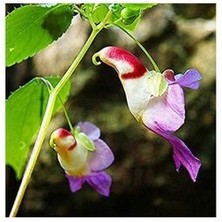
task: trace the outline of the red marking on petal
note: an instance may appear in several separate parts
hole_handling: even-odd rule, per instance
[[[75,140],[75,143],[73,144],[68,148],[66,149],[70,151],[73,150],[76,146],[77,144]]]
[[[59,130],[58,133],[59,137],[63,138],[68,136],[72,135],[68,130],[61,128],[62,129],[57,129]]]
[[[133,79],[138,78],[142,76],[146,73],[146,71],[142,72],[139,71],[141,70],[137,71],[139,70],[135,70],[135,71],[130,73],[122,74],[121,78],[124,79]]]
[[[116,68],[115,60],[121,60],[124,62],[127,62],[133,69],[133,71],[128,73],[120,73],[122,78],[125,79],[131,79],[138,78],[144,75],[147,71],[147,70],[142,64],[138,58],[128,51],[118,47],[114,47],[110,46],[105,48],[106,50],[105,56],[109,58],[107,58],[105,59],[108,63]],[[109,57],[111,59],[115,59],[110,64]]]

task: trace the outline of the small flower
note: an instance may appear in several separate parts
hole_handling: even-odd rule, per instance
[[[112,182],[111,178],[104,170],[111,165],[114,159],[113,153],[106,143],[103,140],[99,139],[100,135],[100,129],[92,123],[88,122],[81,122],[77,124],[77,125],[73,134],[65,129],[61,128],[54,131],[51,136],[50,140],[50,144],[55,150],[57,152],[58,160],[61,166],[65,171],[67,180],[68,179],[71,191],[75,192],[81,189],[84,183],[87,182],[91,186],[99,193],[105,196],[109,196],[111,183]]]
[[[119,75],[119,77],[124,89],[129,109],[135,118],[150,130],[164,138],[172,145],[173,151],[173,158],[176,166],[176,170],[179,171],[181,165],[186,168],[192,180],[195,182],[201,164],[200,160],[193,155],[190,150],[182,140],[173,134],[177,130],[183,125],[185,118],[185,110],[184,93],[182,87],[187,87],[193,89],[197,89],[199,86],[199,80],[202,78],[198,71],[194,69],[187,70],[184,74],[179,74],[174,76],[174,72],[171,70],[165,70],[162,74],[155,71],[150,71],[144,67],[138,59],[131,53],[119,47],[110,46],[104,48],[95,54],[94,57],[99,57],[101,61],[115,68]]]

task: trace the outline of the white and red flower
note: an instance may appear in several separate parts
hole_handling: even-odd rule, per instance
[[[185,111],[184,92],[182,87],[185,87],[193,89],[197,89],[199,86],[199,82],[202,78],[200,74],[197,70],[193,69],[188,70],[183,74],[174,75],[173,71],[169,69],[164,71],[162,74],[155,71],[150,71],[142,65],[138,58],[129,52],[119,47],[110,46],[104,48],[95,54],[94,58],[99,57],[101,61],[113,67],[117,72],[124,89],[129,109],[135,118],[149,129],[165,139],[172,145],[173,151],[173,156],[177,171],[179,171],[181,165],[185,167],[189,173],[191,178],[195,183],[201,163],[200,160],[193,155],[190,150],[182,140],[173,134],[177,130],[183,125],[185,118]]]
[[[51,135],[50,141],[50,145],[54,148],[57,153],[58,159],[61,166],[65,171],[67,179],[68,179],[71,191],[75,192],[81,189],[84,183],[87,182],[91,186],[99,193],[105,196],[109,196],[112,179],[104,170],[111,165],[114,159],[113,153],[106,143],[103,140],[99,139],[100,135],[100,131],[98,127],[93,124],[89,122],[79,122],[73,134],[65,129],[61,128],[54,131]]]

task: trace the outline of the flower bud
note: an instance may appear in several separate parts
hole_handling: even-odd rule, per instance
[[[125,25],[129,25],[133,23],[138,17],[140,14],[140,10],[136,10],[129,8],[124,8],[121,12],[121,17],[123,18],[123,22]]]

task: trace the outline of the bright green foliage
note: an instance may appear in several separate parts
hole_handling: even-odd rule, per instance
[[[140,19],[143,10],[153,7],[155,4],[82,4],[79,9],[71,4],[61,4],[45,6],[36,4],[23,6],[15,10],[6,17],[6,65],[10,66],[32,56],[42,49],[46,47],[51,43],[56,40],[66,31],[70,24],[74,13],[74,8],[84,18],[89,20],[93,28],[96,28],[96,25],[103,21],[107,15],[108,11],[112,11],[111,17],[106,22],[106,28],[116,25],[125,30],[134,30]],[[6,162],[14,168],[16,172],[17,178],[21,178],[24,166],[31,146],[41,124],[49,96],[49,84],[47,84],[47,80],[43,81],[39,78],[35,78],[24,86],[15,91],[8,99],[6,103]],[[161,95],[165,91],[167,86],[163,78],[156,74],[148,80],[148,83],[157,83],[158,88],[151,88],[156,96]],[[91,140],[84,133],[75,131],[74,135],[78,142],[82,144],[88,151],[95,151],[95,146]],[[68,82],[59,93],[54,109],[55,113],[62,105],[60,99],[65,102],[69,94],[70,85]],[[48,79],[54,87],[59,82],[59,78],[54,77]]]
[[[167,90],[168,84],[167,82],[161,73],[154,71],[150,71],[148,74],[147,85],[149,89],[149,91],[152,95],[156,97],[160,96]]]
[[[148,9],[152,7],[157,4],[153,4],[149,3],[151,4],[84,4],[81,8],[83,15],[94,23],[97,24],[102,21],[105,17],[108,11],[108,10],[112,10],[112,15],[108,22],[108,25],[115,25],[119,26],[124,29],[127,30],[131,31],[135,29],[140,20],[142,11],[146,9]]]
[[[92,13],[92,18],[94,22],[95,24],[96,22],[96,24],[100,22],[104,19],[106,15],[109,10],[107,6],[104,4],[99,4]]]
[[[115,24],[115,23],[122,28],[129,31],[133,31],[139,23],[141,18],[142,12],[143,10],[148,9],[154,6],[156,4],[121,4],[122,8],[114,13],[115,16],[122,18],[117,20],[113,23]]]
[[[49,95],[48,88],[46,84],[39,78],[35,78],[14,92],[8,99],[6,102],[6,163],[13,167],[15,169],[17,178],[21,178],[28,154],[31,146],[40,126],[44,113],[48,99]],[[67,100],[69,94],[70,88],[70,83],[68,82],[63,88],[59,94],[59,97],[63,103]],[[54,86],[59,82],[60,78],[58,77],[48,77],[47,79]],[[58,98],[54,108],[54,113],[60,109],[62,105]]]
[[[74,13],[71,8],[69,4],[60,4],[50,7],[45,7],[38,5],[26,5],[14,10],[13,12],[7,15],[6,20],[6,65],[10,66],[36,54],[37,52],[46,47],[54,41],[56,40],[66,31],[70,24]]]
[[[153,3],[139,4],[134,3],[136,4],[125,3],[127,4],[120,4],[125,7],[134,9],[135,10],[139,10],[139,9],[143,10],[151,8],[157,5],[157,3]]]
[[[121,17],[123,18],[122,21],[125,25],[132,24],[139,16],[140,18],[140,10],[136,10],[131,8],[124,8],[121,12]]]
[[[70,25],[74,12],[71,4],[59,4],[48,7],[35,4],[37,5],[27,5],[16,9],[6,17],[6,65],[10,66],[36,54],[39,51],[43,49],[56,40],[67,30]],[[105,17],[110,9],[112,10],[112,15],[107,24],[108,25],[116,25],[126,30],[133,31],[140,20],[142,11],[150,8],[157,4],[148,3],[150,4],[83,4],[80,9],[81,15],[92,22],[92,23],[97,24],[101,22]]]

